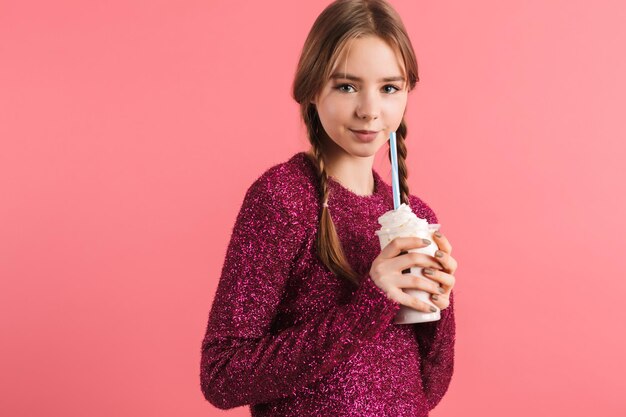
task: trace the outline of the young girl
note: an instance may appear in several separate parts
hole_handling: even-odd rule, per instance
[[[436,214],[419,198],[409,194],[405,161],[407,129],[404,119],[408,94],[418,81],[417,64],[410,40],[398,15],[384,0],[337,0],[326,8],[316,20],[305,42],[293,85],[293,96],[299,104],[312,148],[268,169],[248,189],[233,230],[201,349],[201,388],[206,399],[221,410],[250,404],[252,416],[427,416],[447,391],[453,371],[455,328],[452,291],[457,263],[451,256],[451,245],[442,234],[434,238],[440,249],[436,257],[404,251],[429,245],[418,238],[397,238],[381,251],[375,231],[379,229],[378,218],[393,207],[392,189],[373,168],[374,155],[386,144],[390,133],[396,130],[401,198],[420,217],[437,224]],[[403,292],[401,288],[416,288],[432,293],[432,303],[442,311],[440,321],[400,325],[392,322],[401,304],[426,312],[432,307]],[[402,271],[413,266],[426,267],[436,284]]]

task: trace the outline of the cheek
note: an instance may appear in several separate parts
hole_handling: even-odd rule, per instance
[[[338,100],[327,100],[324,104],[322,108],[319,109],[321,119],[323,124],[332,125],[328,127],[334,127],[333,124],[339,123],[347,117],[347,112],[348,106],[344,105]]]
[[[397,99],[391,100],[387,103],[386,110],[387,117],[391,123],[399,125],[402,119],[406,109],[407,102],[406,97],[398,97]]]

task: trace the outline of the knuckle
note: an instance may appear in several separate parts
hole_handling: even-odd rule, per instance
[[[382,275],[382,268],[380,264],[381,263],[377,263],[372,265],[371,272],[378,277]]]
[[[453,275],[450,275],[449,283],[449,287],[450,285],[451,287],[455,285],[456,279]]]
[[[421,285],[422,281],[422,280],[420,277],[416,276],[412,276],[411,280],[411,284],[414,286],[418,287]]]

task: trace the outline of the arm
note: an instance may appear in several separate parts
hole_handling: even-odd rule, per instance
[[[418,341],[423,385],[428,403],[429,410],[433,409],[439,402],[448,389],[453,374],[454,366],[455,328],[454,303],[454,289],[450,294],[450,303],[449,307],[441,311],[441,319],[435,322],[419,323],[414,325],[415,334]]]
[[[414,330],[418,342],[423,386],[428,402],[428,407],[431,411],[439,402],[448,389],[453,373],[454,365],[455,327],[454,300],[454,290],[450,291],[450,305],[445,309],[441,311],[441,317],[438,321],[414,324]],[[426,217],[430,224],[438,223],[438,219],[432,209],[424,205],[426,210]]]
[[[274,334],[269,332],[287,283],[291,267],[304,240],[302,225],[289,216],[278,194],[270,189],[269,182],[257,181],[248,191],[235,225],[202,344],[200,375],[202,391],[206,399],[218,408],[226,409],[248,404],[262,403],[289,396],[327,373],[357,350],[361,342],[376,338],[388,327],[400,306],[386,296],[368,276],[354,293],[350,303],[319,312],[315,318]]]

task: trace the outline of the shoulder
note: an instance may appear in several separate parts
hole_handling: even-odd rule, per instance
[[[251,197],[258,202],[267,205],[272,206],[276,209],[285,211],[285,214],[297,217],[304,214],[308,208],[316,207],[317,200],[316,175],[312,164],[301,151],[286,161],[272,165],[257,178],[250,186],[246,193],[247,197]]]
[[[425,201],[418,197],[414,195],[410,195],[409,198],[411,208],[414,213],[419,217],[427,220],[429,224],[434,224],[438,223],[438,219],[434,211]]]

